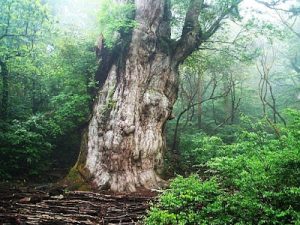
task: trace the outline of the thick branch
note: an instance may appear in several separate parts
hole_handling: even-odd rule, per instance
[[[181,38],[177,41],[175,49],[175,59],[178,64],[182,63],[184,60],[196,50],[198,49],[202,42],[207,40],[218,30],[221,25],[221,23],[226,17],[230,13],[235,10],[242,1],[243,0],[236,0],[230,5],[224,9],[207,30],[203,32],[200,25],[199,18],[201,11],[203,8],[203,0],[191,0],[186,14],[185,21],[182,32]]]
[[[178,64],[182,63],[192,52],[200,46],[201,42],[200,37],[201,39],[201,29],[199,21],[199,17],[201,10],[203,6],[203,0],[191,0],[187,11],[183,28],[181,38],[177,41],[175,49],[175,59]]]

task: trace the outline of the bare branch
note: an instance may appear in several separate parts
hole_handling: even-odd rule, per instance
[[[230,6],[230,7],[224,10],[221,14],[209,28],[204,32],[202,36],[202,40],[206,41],[207,40],[218,30],[221,25],[221,22],[225,19],[227,15],[233,11],[233,10],[237,8],[237,6],[243,1],[241,0],[237,0],[236,2],[231,5]]]
[[[194,103],[190,102],[186,108],[182,111],[180,113],[177,118],[176,123],[173,139],[173,143],[172,148],[173,151],[177,151],[176,147],[178,134],[179,123],[183,115],[192,108],[198,105],[200,105],[208,101],[212,100],[212,101],[223,97],[228,95],[230,91],[230,89],[227,90],[219,95],[214,96],[217,86],[217,80],[213,78],[212,80],[213,84],[212,90],[209,97],[207,99],[203,99],[202,101]]]

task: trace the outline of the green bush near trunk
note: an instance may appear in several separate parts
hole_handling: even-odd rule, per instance
[[[281,128],[281,136],[271,135],[265,132],[255,131],[244,131],[239,134],[236,142],[232,144],[228,145],[223,144],[222,151],[214,151],[220,153],[212,157],[207,157],[209,160],[205,163],[207,171],[214,176],[206,180],[201,180],[200,176],[192,175],[186,178],[180,177],[175,178],[168,189],[160,197],[158,203],[153,205],[145,221],[146,224],[234,224],[300,224],[300,154],[299,123],[300,113],[295,111],[290,115],[293,115],[291,125],[286,128]],[[201,153],[207,152],[209,156],[212,153],[203,149]],[[206,144],[201,147],[211,146]]]

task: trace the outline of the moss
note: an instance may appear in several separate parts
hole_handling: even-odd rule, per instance
[[[85,129],[83,133],[83,136],[81,144],[81,149],[77,162],[73,168],[71,168],[68,174],[63,181],[63,184],[67,186],[69,190],[73,190],[88,191],[92,190],[92,188],[90,184],[91,176],[89,172],[85,167],[86,158],[87,152],[87,129]]]
[[[113,88],[109,90],[108,96],[108,100],[107,100],[105,105],[103,107],[101,111],[101,117],[102,125],[105,126],[105,123],[108,121],[111,111],[115,109],[117,104],[117,101],[112,99],[116,89],[116,87],[113,87]]]
[[[65,179],[64,179],[63,183],[67,186],[69,190],[90,191],[93,189],[89,183],[86,179],[84,179],[79,169],[74,166],[69,172]]]
[[[115,109],[117,102],[116,100],[109,100],[107,105],[110,110]]]
[[[116,88],[116,86],[114,86],[114,87],[110,89],[108,95],[108,99],[107,103],[105,107],[106,108],[109,110],[111,110],[115,108],[117,101],[115,100],[113,100],[113,96],[115,92]]]

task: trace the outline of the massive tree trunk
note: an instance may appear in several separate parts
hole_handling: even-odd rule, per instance
[[[105,63],[100,72],[103,84],[97,95],[94,105],[91,119],[84,134],[79,159],[74,169],[98,188],[106,188],[116,192],[125,191],[135,191],[138,187],[157,188],[164,183],[158,175],[162,166],[163,152],[165,148],[164,127],[171,113],[173,105],[177,97],[178,81],[178,65],[201,44],[200,36],[201,32],[198,19],[203,0],[191,0],[180,40],[172,41],[170,31],[170,0],[135,0],[135,18],[137,25],[133,30],[128,44],[113,51],[113,56],[102,59],[102,63]],[[126,2],[126,0],[117,0],[117,2]],[[211,28],[209,32],[215,32]]]
[[[85,140],[81,150],[81,155],[77,164],[77,169],[96,186],[100,188],[108,188],[113,191],[135,191],[137,187],[155,188],[161,185],[162,181],[157,174],[161,167],[165,142],[163,134],[164,126],[170,115],[172,107],[177,97],[177,64],[173,61],[168,42],[162,39],[170,36],[170,30],[168,26],[169,18],[166,18],[167,6],[163,0],[154,0],[150,1],[136,0],[136,20],[138,24],[133,31],[131,40],[128,47],[120,50],[118,55],[109,62],[107,74],[102,75],[107,77],[97,96],[90,121],[85,136]]]

